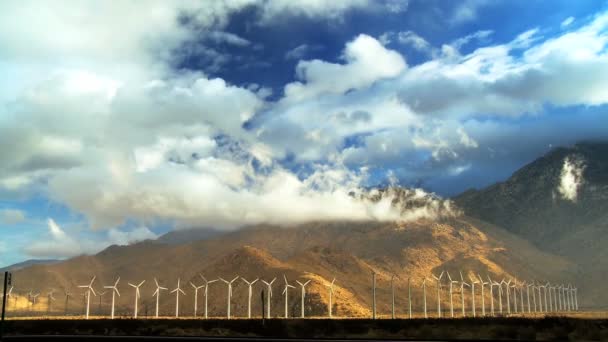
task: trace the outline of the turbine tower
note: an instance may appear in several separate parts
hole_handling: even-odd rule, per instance
[[[55,291],[55,290],[51,288],[49,292],[47,294],[47,315],[50,315],[51,311],[52,301],[54,301],[56,300],[53,294]],[[7,298],[10,296],[10,292],[12,291],[12,286],[10,291],[9,289],[9,292]]]
[[[204,298],[205,296],[204,312],[204,316],[206,320],[208,317],[208,292],[209,284],[216,282],[219,279],[213,279],[215,280],[208,281],[203,275],[199,274],[199,275],[201,278],[205,283]]]
[[[231,317],[231,304],[232,290],[232,286],[233,282],[237,280],[239,277],[238,274],[235,278],[230,281],[228,281],[220,277],[219,280],[220,280],[227,284],[227,318],[230,319]]]
[[[465,302],[465,297],[464,286],[466,286],[470,287],[470,285],[464,281],[464,279],[461,271],[459,271],[460,276],[461,280],[461,291],[460,289],[461,297],[461,303],[462,313],[462,317],[465,317],[466,315]]]
[[[375,271],[372,270],[372,319],[376,319],[376,275]]]
[[[471,286],[472,304],[472,311],[473,317],[476,317],[476,313],[475,296],[475,284],[479,284],[479,283],[475,278],[475,276],[470,276],[469,274],[469,278],[471,282]]]
[[[427,318],[428,318],[427,310],[426,291],[426,283],[427,279],[425,276],[422,283],[423,293],[423,301],[424,317]]]
[[[436,280],[437,284],[437,310],[438,318],[441,318],[441,279],[443,276],[444,272],[442,271],[439,277],[438,277],[431,273],[432,277]]]
[[[336,278],[334,277],[330,285],[326,285],[327,288],[328,286],[329,296],[329,304],[328,308],[329,318],[332,318],[332,306],[333,292],[334,292],[333,288]]]
[[[179,297],[180,293],[185,296],[185,292],[180,288],[180,278],[178,278],[177,287],[169,293],[175,293],[176,295],[176,304],[175,317],[178,318],[179,316]]]
[[[98,310],[99,315],[101,316],[102,311],[101,309],[102,305],[102,301],[104,294],[105,296],[106,291],[103,291],[98,293],[99,297]]]
[[[112,295],[111,314],[111,319],[114,319],[115,307],[115,296],[117,293],[119,297],[120,295],[120,294],[117,288],[117,286],[120,280],[120,277],[118,277],[113,286],[104,286],[104,288],[109,289],[112,291]]]
[[[481,289],[481,302],[482,312],[482,316],[486,317],[485,306],[485,301],[484,286],[489,284],[489,282],[484,282],[484,281],[480,274],[477,274],[477,276],[478,276]]]
[[[128,285],[134,288],[135,288],[134,311],[134,318],[137,319],[138,315],[138,300],[140,297],[140,288],[145,282],[145,280],[144,280],[137,285],[135,285],[129,282]]]
[[[158,318],[159,316],[159,302],[160,294],[161,290],[168,290],[168,288],[160,286],[156,278],[154,278],[156,289],[153,294],[153,298],[154,296],[156,297],[155,314],[155,318]]]
[[[266,297],[267,303],[266,307],[267,311],[267,318],[270,318],[270,306],[272,294],[272,285],[273,283],[276,279],[276,277],[269,282],[264,281],[266,280],[260,280],[267,286],[268,292],[268,296]],[[333,293],[333,289],[332,290],[331,288],[330,293]],[[330,312],[330,318],[331,316],[331,310]],[[332,282],[332,287],[333,285],[333,280]]]
[[[283,277],[285,282],[285,286],[283,292],[283,293],[285,296],[285,314],[284,318],[288,318],[288,289],[291,288],[295,288],[295,287],[289,284],[285,275],[283,273]]]
[[[548,281],[545,285],[545,295],[548,290],[548,304],[549,302],[548,308],[549,306],[548,312],[552,312],[553,310],[553,303],[552,299],[551,286],[549,282]]]
[[[494,283],[489,275],[490,274],[487,274],[488,282],[490,290],[490,301],[491,307],[490,305],[491,311],[491,315],[492,317],[495,315],[494,304],[494,300],[493,289],[495,285],[495,283]]]
[[[193,288],[195,293],[194,298],[194,315],[195,319],[197,317],[198,303],[198,290],[206,286],[204,284],[200,286],[196,286],[194,283],[190,282],[190,284]]]
[[[516,283],[516,279],[511,286],[512,290],[513,288],[513,293],[514,309],[514,313],[516,313],[518,312],[517,303],[517,298]]]
[[[528,307],[528,313],[531,313],[530,290],[531,283],[525,283],[524,284],[526,287],[527,305]]]
[[[452,279],[449,273],[450,272],[446,272],[447,276],[449,280],[449,290],[450,308],[451,318],[454,318],[453,301],[453,285],[454,283],[458,283],[458,281]]]
[[[296,281],[301,287],[301,318],[304,318],[305,316],[305,304],[304,306],[306,292],[305,287],[306,286],[310,283],[311,280],[305,281],[307,282],[302,283],[297,280]]]
[[[248,318],[251,318],[251,310],[252,292],[252,288],[255,283],[260,279],[258,278],[250,282],[246,280],[247,279],[241,277],[241,278],[248,286]]]
[[[67,315],[68,311],[68,305],[69,299],[72,295],[68,290],[67,288],[64,288],[65,300],[65,304],[64,315]]]
[[[392,306],[392,319],[395,319],[395,298],[394,281],[394,274],[391,278],[391,294],[392,302],[391,300]]]
[[[508,314],[512,313],[511,312],[510,301],[510,284],[512,280],[511,279],[507,282],[505,282],[504,277],[503,279],[500,283],[506,285],[506,287],[507,309]]]
[[[522,281],[520,281],[518,285],[520,296],[520,312],[523,313],[525,312],[524,305],[523,294],[523,290],[525,283]]]
[[[408,303],[409,311],[408,309],[409,315],[410,320],[412,317],[412,308],[411,291],[411,284],[409,276],[408,278]]]
[[[542,286],[544,290],[543,292],[544,296],[543,295],[545,312],[546,313],[548,312],[547,297],[547,288],[549,284],[548,282],[544,285]]]
[[[86,288],[86,319],[89,319],[90,295],[91,295],[91,293],[96,296],[96,294],[92,287],[92,285],[96,277],[97,276],[93,276],[93,277],[88,285],[80,285],[79,288]]]

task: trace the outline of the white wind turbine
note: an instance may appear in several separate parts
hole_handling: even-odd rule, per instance
[[[411,291],[411,284],[409,276],[408,278],[408,305],[409,311],[408,309],[409,315],[410,320],[412,317],[412,308]]]
[[[562,295],[563,293],[563,284],[560,284],[557,289],[558,293],[558,306],[560,311],[563,311],[564,309],[563,302],[562,298],[563,299]]]
[[[504,281],[504,277],[503,280],[502,279],[501,284],[505,284],[506,286],[506,287],[507,309],[508,314],[512,313],[511,312],[510,301],[510,284],[512,280],[511,279],[507,282]]]
[[[547,293],[547,288],[549,285],[548,281],[546,284],[541,287],[545,290],[543,291],[544,297],[543,295],[545,312],[546,314],[548,311],[548,307],[547,302],[548,304]]]
[[[391,278],[391,295],[392,301],[391,299],[392,307],[392,319],[395,319],[395,297],[394,278],[394,274]]]
[[[258,278],[250,282],[246,280],[247,279],[241,277],[241,278],[248,286],[248,318],[251,318],[251,310],[252,292],[252,288],[255,283],[260,279]]]
[[[114,319],[115,307],[115,296],[117,293],[119,297],[120,295],[120,294],[117,288],[117,286],[120,280],[120,277],[118,277],[113,286],[104,286],[104,288],[109,289],[112,291],[112,295],[111,314],[111,319]]]
[[[128,285],[134,288],[135,288],[134,305],[134,318],[137,318],[138,316],[138,299],[141,297],[140,292],[140,288],[145,282],[145,280],[144,280],[137,285],[135,285],[129,282]]]
[[[437,286],[437,309],[438,317],[441,318],[441,295],[440,297],[441,291],[441,278],[443,277],[444,271],[442,271],[439,277],[438,277],[431,273],[432,277],[436,280]]]
[[[460,290],[461,296],[461,303],[462,313],[462,317],[465,317],[466,315],[465,302],[465,297],[464,286],[470,286],[469,284],[465,282],[461,271],[459,271],[461,279],[461,292]]]
[[[574,306],[574,310],[577,311],[578,311],[578,291],[577,287],[573,287]]]
[[[325,286],[328,287],[329,295],[329,303],[328,310],[329,318],[332,318],[332,309],[333,291],[334,293],[333,287],[336,279],[335,276],[330,284]]]
[[[297,280],[296,281],[301,287],[301,318],[304,318],[305,316],[305,305],[304,307],[305,297],[306,293],[305,286],[309,284],[311,280],[305,281],[307,282],[302,283]]]
[[[48,316],[51,312],[52,302],[56,300],[54,296],[53,295],[55,291],[54,289],[50,289],[50,290],[47,294],[47,314]],[[9,297],[10,295],[10,290],[9,292]],[[12,288],[11,289],[12,291]]]
[[[490,283],[486,282],[484,282],[484,281],[480,274],[478,274],[479,281],[481,288],[481,300],[482,312],[482,316],[486,316],[485,307],[485,301],[484,286]]]
[[[472,304],[472,311],[473,317],[476,317],[476,313],[475,294],[475,284],[479,284],[479,283],[475,278],[475,276],[470,276],[469,274],[469,278],[471,282],[471,286]]]
[[[427,311],[426,290],[426,283],[427,279],[425,276],[422,283],[423,293],[423,299],[424,317],[427,318],[428,318]]]
[[[267,318],[270,318],[270,308],[272,293],[272,285],[273,283],[276,279],[276,277],[269,282],[262,280],[263,283],[267,286],[268,294],[266,297],[267,303],[266,308],[267,312],[266,314]],[[333,293],[333,289],[331,289],[329,293]],[[330,318],[331,316],[331,307],[330,309]],[[332,282],[332,287],[333,285],[333,280]]]
[[[287,280],[286,276],[283,274],[284,279],[285,283],[285,287],[284,288],[283,293],[285,296],[285,314],[284,318],[288,318],[288,289],[291,288],[295,288],[295,286],[290,285]]]
[[[11,304],[10,303],[10,299],[13,298],[12,292],[14,288],[14,286],[11,286],[8,291],[7,294],[6,299],[7,297],[7,303]]]
[[[493,316],[495,315],[494,304],[494,300],[493,289],[495,285],[495,281],[494,283],[488,273],[487,278],[488,276],[488,282],[490,289],[491,310],[491,316]]]
[[[538,282],[537,283],[536,288],[538,292],[538,312],[542,313],[543,311],[543,305],[541,289],[542,285]]]
[[[534,311],[535,313],[539,312],[539,309],[537,305],[536,295],[537,291],[537,287],[535,282],[534,280],[530,283],[532,290],[533,301],[534,307]],[[540,298],[539,299],[540,301]]]
[[[33,294],[33,292],[31,296],[32,300],[32,309],[35,306],[37,297],[41,294],[39,293]]]
[[[514,280],[512,285],[511,286],[511,287],[513,290],[514,311],[514,313],[518,313],[517,296],[517,282],[518,281]]]
[[[549,306],[548,312],[552,312],[553,310],[553,303],[552,299],[551,286],[549,282],[548,281],[545,285],[545,293],[548,292],[548,304],[549,302],[548,308]]]
[[[205,283],[204,298],[205,296],[204,309],[204,317],[207,318],[208,318],[208,292],[209,284],[216,282],[219,279],[216,279],[209,281],[203,276],[200,273],[199,275]]]
[[[375,271],[372,270],[372,319],[376,319],[376,275]]]
[[[190,284],[193,288],[195,293],[194,298],[194,315],[195,319],[197,317],[198,303],[198,290],[204,287],[205,287],[205,285],[197,286],[194,283],[190,282]]]
[[[450,276],[449,272],[446,272],[447,276],[449,280],[449,292],[450,304],[450,308],[451,318],[455,317],[454,316],[453,303],[453,285],[454,283],[458,283],[458,281],[452,280],[451,276]]]
[[[568,311],[572,311],[573,306],[572,303],[573,303],[572,296],[572,288],[571,284],[568,284]]]
[[[185,296],[185,292],[180,288],[180,278],[178,278],[177,287],[169,293],[175,293],[176,295],[176,304],[175,317],[178,318],[179,316],[179,299],[180,293]]]
[[[523,290],[525,283],[522,281],[520,281],[518,285],[519,289],[520,297],[520,312],[523,313],[525,312],[524,305],[523,294]]]
[[[68,288],[64,288],[65,300],[64,316],[65,315],[67,315],[68,311],[69,298],[73,295],[69,292]]]
[[[96,296],[96,294],[92,287],[92,285],[96,277],[97,276],[93,276],[93,277],[88,285],[80,285],[79,288],[86,288],[86,316],[85,314],[86,319],[89,319],[90,296],[92,294],[91,293]]]
[[[531,313],[530,291],[530,287],[532,284],[525,282],[524,284],[526,287],[527,304],[528,308],[528,313]]]
[[[492,283],[496,286],[498,286],[499,292],[499,311],[501,315],[503,314],[502,297],[503,296],[502,291],[503,293],[502,285],[504,281],[504,277],[503,279],[500,283],[496,282]]]
[[[160,294],[161,290],[168,290],[168,288],[160,286],[156,278],[154,278],[156,289],[152,295],[156,297],[155,314],[155,318],[158,318],[159,316],[159,302]]]
[[[219,280],[220,280],[227,284],[227,318],[230,319],[231,317],[231,304],[232,290],[232,286],[233,282],[237,280],[239,277],[238,275],[230,281],[228,281],[220,277]]]

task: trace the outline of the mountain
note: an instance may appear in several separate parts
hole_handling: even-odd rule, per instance
[[[224,232],[211,228],[189,228],[191,229],[186,229],[171,231],[161,236],[156,240],[159,242],[174,245],[182,244],[193,241],[204,240],[213,237],[218,236]]]
[[[595,284],[607,281],[608,257],[608,211],[608,142],[585,142],[566,148],[556,148],[516,172],[505,181],[480,190],[470,190],[454,198],[455,203],[468,215],[497,225],[530,241],[542,250],[562,256],[579,266],[579,278]],[[595,298],[602,298],[601,287],[590,287],[590,297]]]
[[[520,279],[540,278],[573,280],[578,268],[568,260],[539,250],[526,241],[496,226],[463,216],[432,219],[420,219],[406,223],[384,222],[314,222],[288,227],[268,225],[258,225],[200,240],[174,245],[153,241],[146,241],[128,246],[112,246],[94,256],[81,256],[52,265],[37,265],[16,271],[14,275],[15,293],[23,298],[8,310],[23,312],[28,307],[24,295],[29,291],[46,293],[48,288],[68,289],[75,294],[82,294],[76,286],[85,284],[96,274],[95,289],[113,283],[117,276],[121,276],[119,287],[121,295],[117,300],[117,314],[128,316],[132,313],[134,290],[126,284],[143,281],[140,315],[151,315],[155,300],[152,296],[155,277],[163,286],[173,289],[179,277],[186,296],[180,299],[182,315],[192,315],[193,289],[189,283],[202,284],[201,274],[209,279],[243,277],[249,280],[278,278],[273,285],[272,316],[282,316],[284,312],[283,275],[297,288],[289,290],[289,316],[300,312],[300,289],[295,280],[312,281],[307,287],[305,306],[308,315],[326,315],[329,298],[326,286],[336,277],[333,305],[335,316],[369,316],[371,303],[371,271],[377,274],[377,294],[379,315],[388,315],[390,311],[390,278],[395,275],[398,314],[406,314],[407,278],[411,278],[415,310],[421,311],[421,285],[423,278],[447,270],[455,279],[462,269],[465,277],[480,273],[497,279],[513,277]],[[223,317],[226,313],[226,284],[216,281],[209,288],[209,315]],[[232,312],[238,316],[246,316],[247,286],[242,280],[236,280],[233,289]],[[172,315],[175,309],[175,296],[163,290],[160,300],[161,314]],[[259,281],[255,284],[252,310],[257,315],[261,310],[260,293],[265,287]],[[82,314],[83,298],[71,297],[69,312]],[[55,294],[59,301],[51,303],[56,313],[65,311],[64,296]],[[43,297],[33,309],[46,313],[48,300]],[[108,294],[102,300],[101,311],[108,313]],[[92,312],[99,313],[98,298],[94,298]],[[202,293],[199,293],[199,314],[202,310]],[[435,297],[427,293],[430,307]],[[429,292],[435,286],[427,283]]]
[[[30,259],[25,261],[14,264],[1,268],[0,269],[0,273],[2,273],[6,271],[13,271],[34,265],[51,264],[59,262],[61,260],[49,259]]]

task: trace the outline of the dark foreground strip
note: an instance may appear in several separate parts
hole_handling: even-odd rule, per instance
[[[379,341],[385,342],[394,341],[420,341],[422,340],[380,339],[341,339],[287,338],[253,337],[193,337],[149,336],[111,336],[89,335],[23,335],[19,336],[8,336],[3,338],[1,342],[28,342],[51,341],[80,341],[87,342],[91,341],[96,342],[103,340],[122,341],[152,341],[157,342],[174,341],[178,342],[203,341],[211,341],[234,342],[243,341],[247,342],[258,341],[281,342],[285,341],[294,342],[311,342],[315,341],[334,342],[348,342]],[[427,340],[430,341],[450,341],[448,340]]]

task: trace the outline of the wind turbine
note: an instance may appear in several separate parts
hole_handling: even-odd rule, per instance
[[[307,282],[302,283],[297,280],[296,281],[301,287],[301,318],[304,318],[305,316],[305,308],[304,304],[305,298],[306,293],[305,286],[309,284],[311,280],[305,281]]]
[[[391,294],[392,302],[391,300],[392,306],[392,319],[395,319],[395,299],[394,282],[394,274],[391,278]]]
[[[574,296],[574,307],[575,311],[578,311],[578,304],[577,291],[578,291],[577,287],[575,287],[573,288]]]
[[[513,293],[514,309],[514,313],[517,313],[518,311],[517,304],[517,300],[516,283],[516,279],[511,286],[510,284],[510,288],[512,288]]]
[[[13,297],[12,292],[14,288],[14,286],[11,286],[8,291],[7,294],[7,301],[10,305],[10,299]]]
[[[558,303],[559,311],[563,311],[564,310],[563,301],[562,302],[563,296],[562,298],[563,290],[563,284],[560,284],[557,289],[558,297]]]
[[[484,282],[484,281],[480,274],[478,274],[479,281],[481,288],[481,300],[482,312],[482,316],[486,316],[485,307],[485,302],[484,285],[490,284],[488,282]]]
[[[198,290],[204,287],[205,287],[205,285],[197,286],[194,283],[190,282],[190,284],[194,289],[195,294],[194,297],[194,315],[195,319],[197,317],[198,301]]]
[[[523,281],[520,281],[518,285],[519,289],[520,297],[520,312],[523,313],[525,312],[524,306],[523,293],[523,289],[524,285],[525,285]]]
[[[93,276],[93,277],[88,285],[80,285],[79,288],[86,288],[86,319],[89,319],[90,295],[91,295],[91,293],[96,296],[96,294],[92,287],[92,285],[96,277],[97,276]]]
[[[295,288],[295,286],[290,285],[287,280],[286,276],[283,273],[283,277],[285,282],[285,286],[283,292],[283,293],[285,296],[285,318],[288,318],[288,290],[291,286],[291,288]]]
[[[71,298],[71,293],[69,292],[67,288],[64,288],[65,300],[65,310],[64,315],[67,315],[68,311],[68,303],[70,296]]]
[[[545,291],[546,293],[548,290],[549,294],[548,296],[549,300],[549,308],[548,312],[552,312],[553,310],[553,306],[552,295],[551,286],[549,282],[548,282],[544,285],[546,286]]]
[[[168,288],[160,286],[156,278],[154,278],[156,289],[153,294],[153,298],[155,295],[156,299],[155,314],[155,318],[158,318],[159,316],[159,302],[160,294],[161,290],[168,290]]]
[[[235,278],[230,281],[228,281],[220,277],[219,279],[227,284],[227,318],[230,319],[231,317],[231,307],[232,287],[232,283],[237,280],[239,277],[238,274]]]
[[[440,297],[441,289],[441,279],[443,276],[444,272],[442,271],[439,277],[438,277],[431,273],[432,277],[437,281],[437,309],[438,317],[441,318],[441,295]]]
[[[204,298],[205,296],[204,312],[204,316],[207,320],[208,316],[208,292],[209,284],[216,282],[219,279],[216,279],[209,281],[203,276],[200,273],[199,275],[205,283]]]
[[[539,309],[538,312],[542,313],[543,311],[543,306],[541,290],[542,285],[538,282],[537,283],[536,288],[538,292],[538,305]]]
[[[246,280],[247,279],[241,277],[241,278],[248,286],[248,318],[251,318],[251,310],[252,292],[252,286],[260,279],[258,278],[250,282]]]
[[[531,313],[530,298],[530,287],[532,284],[526,282],[526,283],[523,284],[526,286],[527,303],[528,309],[528,313]]]
[[[270,302],[272,295],[272,285],[273,283],[276,279],[276,277],[269,282],[267,282],[264,280],[261,281],[267,286],[268,292],[268,296],[266,297],[267,301],[266,310],[267,308],[267,318],[270,318]],[[329,293],[333,293],[333,288],[331,288]],[[330,309],[330,318],[331,316],[331,307]],[[333,285],[333,280],[332,282],[332,287]]]
[[[32,308],[34,307],[36,303],[36,298],[41,294],[39,293],[35,293],[37,294],[33,294],[31,295],[32,299]]]
[[[490,288],[491,312],[491,316],[493,316],[495,315],[494,306],[494,300],[493,289],[495,285],[495,282],[493,282],[489,275],[489,274],[487,275],[488,279],[488,283]]]
[[[503,281],[504,283],[504,278],[503,279],[500,283],[496,282],[492,283],[496,286],[498,286],[499,292],[499,311],[501,315],[503,314],[502,297],[502,291],[503,293],[502,285]]]
[[[117,286],[120,280],[120,277],[118,277],[113,286],[104,286],[104,288],[109,289],[112,291],[112,295],[111,314],[111,319],[114,319],[115,307],[115,296],[117,293],[119,297],[120,295],[120,294],[117,288]]]
[[[140,288],[145,282],[145,280],[144,280],[137,285],[135,285],[129,282],[128,285],[134,288],[135,288],[134,311],[134,318],[137,318],[138,316],[138,300],[140,297]]]
[[[102,304],[102,299],[106,292],[107,291],[103,291],[98,293],[99,297],[98,312],[101,317],[101,312],[102,312],[101,308]]]
[[[329,318],[332,318],[332,309],[333,289],[334,283],[336,279],[334,277],[330,285],[326,285],[327,288],[328,286],[329,296],[329,306],[328,308]]]
[[[466,317],[465,301],[465,297],[464,286],[470,286],[469,284],[465,282],[461,271],[459,271],[461,279],[461,303],[462,313],[462,317]]]
[[[450,306],[451,318],[454,318],[453,301],[453,283],[458,283],[458,281],[452,280],[451,276],[450,276],[449,272],[446,272],[447,276],[449,280],[449,290]]]
[[[475,284],[479,284],[479,283],[475,278],[475,276],[470,276],[469,274],[469,278],[471,282],[471,286],[472,302],[472,311],[473,317],[476,317],[476,313],[475,296]]]
[[[178,318],[179,316],[179,297],[180,293],[185,296],[185,292],[180,288],[180,278],[178,278],[177,287],[169,293],[176,293],[176,306],[175,317]]]
[[[546,314],[548,312],[547,307],[547,288],[549,285],[548,281],[546,284],[542,286],[544,290],[543,292],[544,294],[545,311]]]
[[[505,284],[506,286],[506,287],[507,309],[508,314],[512,313],[511,312],[510,301],[510,284],[512,280],[510,278],[508,282],[506,282],[504,281],[504,277],[503,280],[502,279],[501,284]]]
[[[376,319],[376,274],[372,269],[372,319]]]
[[[51,312],[52,301],[54,301],[56,300],[53,294],[55,291],[54,289],[50,289],[50,290],[47,294],[47,314],[48,316]],[[10,292],[9,290],[9,294],[10,296]]]
[[[408,303],[409,311],[408,309],[409,315],[410,320],[412,317],[412,309],[411,292],[411,284],[409,276],[408,278]]]
[[[427,279],[425,276],[422,283],[423,292],[423,296],[424,312],[424,317],[427,318],[428,318],[427,311],[426,290],[426,283]]]

